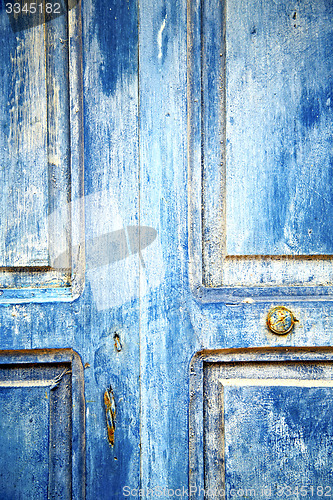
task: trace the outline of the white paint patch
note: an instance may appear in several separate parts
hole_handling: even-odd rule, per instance
[[[50,387],[56,382],[53,380],[3,380],[1,381],[0,382],[0,387],[16,387],[14,388],[21,387]]]
[[[243,303],[247,304],[246,303],[250,304],[254,303],[254,300],[251,298],[247,298],[242,301],[242,303]]]
[[[281,387],[314,387],[312,388],[321,387],[333,387],[333,380],[316,380],[306,379],[302,380],[296,379],[278,379],[280,380],[272,379],[220,379],[221,384],[224,386],[235,386],[239,387],[248,386],[258,386]]]
[[[162,38],[163,32],[165,28],[166,24],[167,15],[166,15],[158,32],[157,38],[158,48],[158,59],[161,59],[162,57]]]

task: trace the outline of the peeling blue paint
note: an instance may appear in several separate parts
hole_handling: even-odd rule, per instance
[[[0,309],[1,348],[18,350],[73,347],[81,354],[84,366],[86,437],[86,500],[122,499],[125,485],[139,497],[139,488],[165,487],[186,492],[191,477],[202,486],[210,467],[202,462],[211,435],[196,432],[210,421],[219,422],[223,413],[218,405],[213,412],[204,407],[202,398],[209,393],[203,374],[190,364],[196,352],[207,368],[215,354],[226,350],[236,355],[244,348],[257,355],[254,372],[261,373],[261,359],[271,368],[270,348],[285,348],[285,354],[295,346],[304,346],[307,354],[316,346],[333,344],[333,321],[330,255],[333,247],[332,135],[331,30],[332,1],[300,1],[297,8],[270,0],[207,0],[186,2],[159,0],[113,2],[85,0],[83,4],[83,58],[85,157],[85,237],[87,241],[86,288],[73,303],[61,303],[52,282],[48,302],[35,304],[32,289],[25,304],[10,304],[13,298],[22,300],[22,290],[3,290],[7,301]],[[228,480],[240,488],[260,463],[261,473],[285,479],[294,475],[294,458],[304,445],[324,450],[320,456],[324,465],[316,477],[331,479],[332,403],[331,388],[241,388],[227,390],[226,417],[230,419],[225,447],[221,446],[221,426],[211,457],[215,460],[212,475],[219,479],[224,462]],[[292,333],[278,338],[265,327],[268,309],[286,303],[298,320]],[[104,394],[111,384],[117,405],[114,446],[109,444]],[[7,85],[13,68],[3,39],[2,84]],[[315,477],[315,450],[305,454]],[[325,29],[317,44],[315,34],[323,15]],[[231,232],[225,231],[225,217],[235,217]],[[9,228],[3,241],[15,241],[15,231]],[[212,405],[220,401],[221,387],[218,382]],[[200,382],[198,391],[189,392],[192,378]],[[77,230],[77,210],[73,209],[71,225]],[[82,251],[80,241],[72,246],[73,254]],[[323,348],[324,366],[333,364]],[[279,350],[280,367],[289,364]],[[286,423],[287,432],[280,432],[277,422]],[[308,373],[314,378],[321,376],[320,369]],[[7,141],[6,119],[2,119],[4,136]],[[22,166],[17,179],[26,179]],[[71,203],[82,198],[71,193]],[[240,374],[251,363],[241,363]],[[16,101],[24,108],[21,92]],[[189,439],[194,439],[197,447],[189,447]],[[285,459],[283,446],[288,449],[289,459]],[[224,255],[236,249],[236,257]],[[17,40],[7,38],[15,49]],[[79,114],[75,105],[70,116]],[[64,192],[68,209],[69,191]],[[224,244],[227,233],[230,248]],[[48,463],[44,455],[41,468]],[[57,162],[49,162],[56,171]],[[297,377],[305,376],[300,368]],[[282,472],[276,469],[285,462]]]

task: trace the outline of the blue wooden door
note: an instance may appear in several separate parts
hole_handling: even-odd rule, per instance
[[[268,1],[250,0],[203,0],[184,2],[160,0],[27,2],[1,3],[0,220],[0,333],[0,498],[6,500],[26,499],[211,498],[317,498],[333,496],[332,457],[333,448],[332,249],[332,109],[333,5],[330,0]]]
[[[188,6],[189,32],[188,44],[189,128],[189,283],[198,302],[192,309],[193,324],[200,346],[190,365],[190,495],[195,498],[253,498],[317,498],[332,496],[332,351],[331,296],[332,144],[332,2],[318,1],[285,2],[244,0],[219,2],[205,0]]]

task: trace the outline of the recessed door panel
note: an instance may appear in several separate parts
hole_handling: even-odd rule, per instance
[[[192,429],[196,435],[192,441],[194,453],[192,491],[194,499],[198,484],[208,494],[208,498],[222,498],[229,499],[235,496],[271,499],[306,496],[317,498],[332,490],[333,475],[332,470],[333,432],[332,416],[333,406],[333,358],[331,349],[269,349],[241,350],[213,352],[201,355],[201,365],[194,360],[192,395],[198,398],[192,408],[197,412],[192,414]],[[202,369],[203,398],[200,403],[198,375]]]
[[[254,0],[239,1],[227,0],[225,6],[225,52],[226,64],[224,83],[226,96],[225,119],[226,148],[225,153],[226,177],[225,182],[226,204],[226,255],[325,255],[333,253],[332,225],[333,206],[332,169],[333,96],[332,60],[333,54],[332,23],[333,7],[325,0],[276,3],[272,0],[261,2]]]
[[[223,1],[206,0],[190,7],[189,79],[190,157],[190,205],[191,229],[190,239],[195,281],[206,288],[242,287],[245,295],[253,293],[245,288],[271,287],[294,287],[293,292],[284,289],[283,294],[305,294],[315,296],[314,287],[322,287],[318,292],[332,295],[333,272],[332,259],[332,139],[333,125],[332,96],[333,82],[331,68],[333,55],[332,20],[332,5],[324,0],[294,2]]]
[[[0,386],[0,416],[1,428],[0,451],[0,498],[5,499],[13,498],[18,499],[41,500],[47,498],[49,441],[49,426],[50,418],[49,405],[50,395],[49,390],[44,387],[4,387]]]
[[[1,201],[0,266],[14,267],[19,266],[49,266],[48,245],[48,177],[47,98],[48,92],[46,78],[47,70],[45,65],[47,48],[44,34],[45,28],[42,24],[31,30],[18,33],[13,32],[6,10],[2,9],[0,13],[1,39],[1,56],[0,70],[2,87],[0,96],[1,114],[0,149]]]
[[[0,496],[4,499],[34,499],[57,498],[62,499],[83,498],[84,484],[84,435],[83,372],[81,362],[77,354],[69,349],[60,350],[10,351],[0,351],[0,423],[1,427],[0,446]]]
[[[262,492],[267,491],[266,497],[274,499],[289,491],[304,490],[310,494],[313,488],[332,486],[331,459],[333,448],[333,430],[331,417],[333,405],[333,386],[331,381],[329,387],[315,387],[292,379],[286,380],[277,380],[273,386],[270,381],[246,380],[243,385],[230,380],[230,385],[222,386],[224,407],[223,423],[225,444],[225,484],[229,491],[234,490],[246,489],[256,492],[257,497]]]
[[[25,300],[37,299],[38,293],[31,293],[31,288],[44,289],[44,293],[39,293],[39,300],[46,299],[48,288],[60,288],[58,299],[73,298],[82,290],[82,267],[84,251],[83,224],[83,199],[82,122],[80,47],[80,7],[62,9],[61,15],[43,17],[42,9],[60,9],[61,4],[28,3],[7,4],[0,12],[0,48],[1,52],[0,73],[2,86],[0,98],[0,243],[0,287],[4,289],[26,289]],[[4,291],[0,300],[10,302],[13,298]],[[26,9],[37,13],[28,15]],[[24,293],[17,300],[24,300]]]

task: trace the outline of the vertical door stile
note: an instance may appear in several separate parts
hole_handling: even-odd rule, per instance
[[[141,226],[152,226],[157,232],[157,238],[143,256],[145,266],[141,267],[141,301],[140,310],[141,332],[141,348],[142,440],[141,444],[142,460],[142,486],[144,498],[149,498],[148,491],[164,491],[187,488],[187,455],[183,453],[187,446],[187,373],[188,353],[194,341],[185,301],[186,291],[182,288],[187,275],[186,242],[186,163],[186,2],[170,2],[142,0],[140,4],[140,65],[140,160],[141,164],[140,181],[141,190],[140,205]]]

